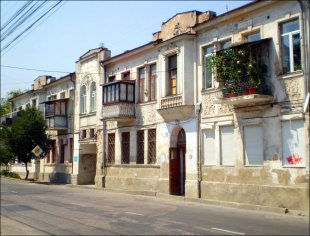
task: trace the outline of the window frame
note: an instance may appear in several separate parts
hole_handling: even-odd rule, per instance
[[[207,60],[207,58],[212,56],[212,55],[216,54],[215,44],[210,44],[202,47],[202,51],[203,57],[202,55],[203,72],[203,90],[207,90],[214,89],[215,87],[215,78],[214,74],[212,70],[212,65],[211,68],[211,87],[206,88],[206,76],[207,64],[205,64]],[[207,48],[213,48],[213,52],[211,53],[205,53],[207,50]]]
[[[178,94],[178,55],[176,52],[175,54],[169,55],[167,57],[167,92],[167,96],[174,96]],[[173,58],[171,57],[175,57],[176,62],[176,66],[174,67],[170,66],[170,58]],[[175,86],[172,86],[172,80],[175,80]],[[175,79],[171,79],[173,78],[173,72],[175,72]],[[173,93],[173,88],[175,88],[175,93]]]
[[[96,83],[94,82],[92,82],[90,88],[90,112],[96,112],[96,94],[97,96],[96,91]]]
[[[86,114],[86,92],[87,94],[86,89],[86,85],[82,85],[80,89],[80,114]],[[84,90],[82,94],[82,89],[85,89],[85,93],[84,94]]]
[[[146,67],[141,67],[139,68],[138,69],[138,103],[142,103],[146,101],[144,93],[145,88],[146,76]],[[144,71],[143,76],[142,75],[141,72],[143,69]],[[144,78],[141,78],[141,76],[143,77]]]
[[[156,101],[157,99],[156,89],[157,85],[157,64],[155,63],[149,65],[149,70],[148,77],[149,75],[148,82],[148,101]],[[155,71],[153,75],[152,73],[152,67],[155,67]],[[152,97],[152,90],[154,94],[154,97]],[[151,82],[154,81],[154,83]]]
[[[279,22],[278,26],[279,30],[280,38],[280,42],[281,68],[282,74],[288,74],[300,71],[302,71],[303,66],[302,65],[302,51],[301,36],[300,21],[300,17],[295,17],[285,21]],[[294,68],[295,64],[294,59],[294,53],[293,48],[294,50],[293,39],[293,35],[296,35],[299,34],[300,55],[300,67],[302,68],[295,70]],[[288,36],[289,42],[289,70],[288,72],[284,72],[283,61],[283,43],[282,39],[286,36]],[[287,23],[293,22],[296,21],[298,22],[298,30],[291,31],[286,33],[282,33],[281,30],[282,25],[286,24]]]

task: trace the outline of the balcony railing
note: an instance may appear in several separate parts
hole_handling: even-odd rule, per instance
[[[46,117],[46,124],[48,129],[66,129],[68,128],[67,117],[63,116],[54,116],[50,117]]]
[[[172,96],[161,98],[161,107],[160,105],[161,109],[163,109],[170,108],[180,106],[183,104],[182,99],[182,95],[176,95]]]
[[[112,118],[116,119],[130,119],[135,117],[135,81],[130,80],[128,81],[114,81],[114,82],[102,85],[103,89],[103,102],[102,115],[103,119],[108,119]]]

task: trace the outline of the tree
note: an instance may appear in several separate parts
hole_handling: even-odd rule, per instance
[[[31,160],[36,158],[32,152],[33,149],[38,145],[43,151],[39,158],[43,158],[45,153],[49,146],[50,142],[46,134],[46,125],[43,117],[39,110],[33,107],[27,107],[26,110],[22,110],[16,120],[15,119],[5,136],[6,142],[13,154],[15,155],[19,162],[23,162],[25,164],[26,172],[26,179],[28,179],[29,172],[28,169],[28,164]]]
[[[15,160],[15,157],[7,143],[5,138],[8,131],[8,127],[6,125],[2,125],[0,128],[0,161],[0,165],[4,165],[7,166],[10,162]]]
[[[5,98],[1,98],[1,103],[0,112],[0,116],[2,116],[6,114],[11,112],[11,106],[10,102],[6,99]]]

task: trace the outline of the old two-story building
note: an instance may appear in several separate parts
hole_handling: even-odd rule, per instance
[[[28,106],[35,107],[41,111],[46,121],[47,129],[47,133],[50,139],[54,141],[52,149],[46,153],[46,157],[38,162],[33,160],[29,167],[29,177],[43,181],[54,182],[71,183],[72,162],[73,150],[73,114],[75,83],[75,73],[71,73],[58,79],[51,76],[40,76],[35,80],[31,90],[9,99],[12,105],[13,112],[2,117],[4,122],[9,123],[14,122],[14,119],[18,116],[18,112]],[[15,163],[10,166],[11,170],[18,173],[23,177],[25,174],[25,166],[21,163]]]
[[[99,135],[100,130],[102,130],[102,123],[100,120],[100,116],[102,95],[100,91],[100,84],[102,79],[103,71],[100,65],[100,61],[110,56],[110,51],[105,48],[100,47],[89,51],[82,55],[76,63],[76,83],[74,113],[74,151],[72,177],[71,179],[73,184],[94,184],[95,180],[95,176],[100,176],[102,171],[102,166],[98,161],[102,155],[102,147]]]
[[[94,60],[86,59],[85,67],[91,68],[93,62],[94,73],[100,75],[96,78],[85,75],[91,72],[80,73],[82,66],[77,69],[84,81],[76,91],[76,106],[80,113],[80,127],[75,128],[81,141],[91,133],[92,126],[97,134],[97,141],[92,148],[89,142],[83,147],[82,142],[75,148],[77,165],[76,173],[86,171],[89,166],[93,174],[91,178],[98,187],[128,191],[143,191],[155,195],[180,195],[189,198],[200,198],[212,202],[229,202],[256,208],[272,207],[300,211],[309,211],[309,114],[306,95],[309,91],[309,68],[308,64],[309,40],[309,20],[308,5],[304,2],[302,6],[296,1],[256,1],[234,10],[218,16],[213,12],[191,11],[177,14],[162,24],[161,31],[154,33],[152,42],[112,57],[104,57],[99,68],[98,56],[94,53]],[[244,76],[239,80],[229,82],[230,85],[239,85],[234,97],[228,97],[228,85],[218,80],[220,69],[212,70],[208,58],[226,51],[237,52],[242,51],[248,55],[249,60],[242,63],[265,67],[264,75],[258,78]],[[95,80],[97,99],[96,122],[90,120],[92,115],[89,109],[91,100],[91,84]],[[76,182],[91,182],[85,174],[78,174],[82,179]],[[256,81],[254,93],[249,79]],[[97,87],[100,80],[101,90]],[[90,157],[96,155],[96,161]]]

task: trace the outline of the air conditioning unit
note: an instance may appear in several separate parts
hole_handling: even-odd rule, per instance
[[[66,139],[62,139],[62,144],[64,145],[68,144],[68,140],[65,138]]]

